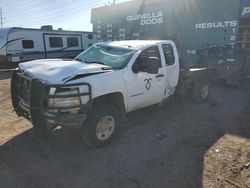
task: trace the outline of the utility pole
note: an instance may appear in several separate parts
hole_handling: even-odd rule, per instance
[[[0,7],[0,26],[3,27],[3,16],[2,7]]]

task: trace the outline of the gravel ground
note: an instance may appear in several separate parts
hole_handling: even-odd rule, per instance
[[[249,113],[249,94],[247,87],[231,88],[223,86],[214,86],[209,102],[202,104],[195,104],[187,98],[182,102],[171,100],[161,107],[152,107],[129,114],[127,123],[125,124],[121,135],[115,142],[104,148],[96,150],[87,149],[81,141],[77,128],[66,128],[57,132],[54,137],[46,140],[40,140],[35,137],[32,130],[32,125],[27,121],[16,116],[12,111],[9,90],[10,71],[0,71],[0,181],[0,187],[46,187],[50,188],[59,187],[124,188],[131,188],[136,187],[149,188],[186,187],[190,188],[207,187],[249,187],[250,168],[248,164],[250,157],[249,140],[250,136]]]

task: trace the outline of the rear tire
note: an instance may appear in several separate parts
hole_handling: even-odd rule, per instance
[[[88,147],[93,148],[100,148],[108,144],[117,136],[120,131],[120,127],[122,120],[121,112],[114,106],[106,104],[97,104],[92,110],[88,116],[86,121],[82,127],[81,132],[81,137],[83,141]]]
[[[205,80],[201,80],[201,81],[196,82],[193,87],[193,100],[198,103],[201,103],[206,101],[209,97],[209,86],[210,86],[209,82]]]

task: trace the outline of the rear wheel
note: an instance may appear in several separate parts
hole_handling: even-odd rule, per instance
[[[100,104],[96,106],[95,106],[92,111],[88,116],[88,117],[81,130],[81,137],[84,142],[88,147],[95,148],[99,148],[104,146],[110,143],[116,136],[119,132],[120,130],[121,120],[122,120],[120,111],[114,106],[106,104]]]
[[[193,91],[193,98],[195,102],[204,102],[208,99],[209,95],[209,82],[204,80],[203,81],[199,81],[194,84]]]

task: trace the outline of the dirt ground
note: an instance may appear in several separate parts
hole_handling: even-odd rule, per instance
[[[209,101],[203,104],[195,104],[187,99],[182,102],[170,100],[162,107],[152,107],[129,114],[127,123],[125,124],[120,138],[108,146],[98,150],[91,150],[84,146],[80,139],[78,128],[66,128],[60,131],[52,138],[45,140],[40,140],[35,137],[32,130],[32,125],[27,121],[16,116],[12,111],[9,89],[9,79],[11,72],[7,71],[0,71],[0,187],[30,187],[53,188],[57,187],[116,188],[184,188],[197,188],[201,187],[208,188],[217,188],[250,187],[250,116],[248,82],[238,88],[232,88],[220,86],[214,86]]]

